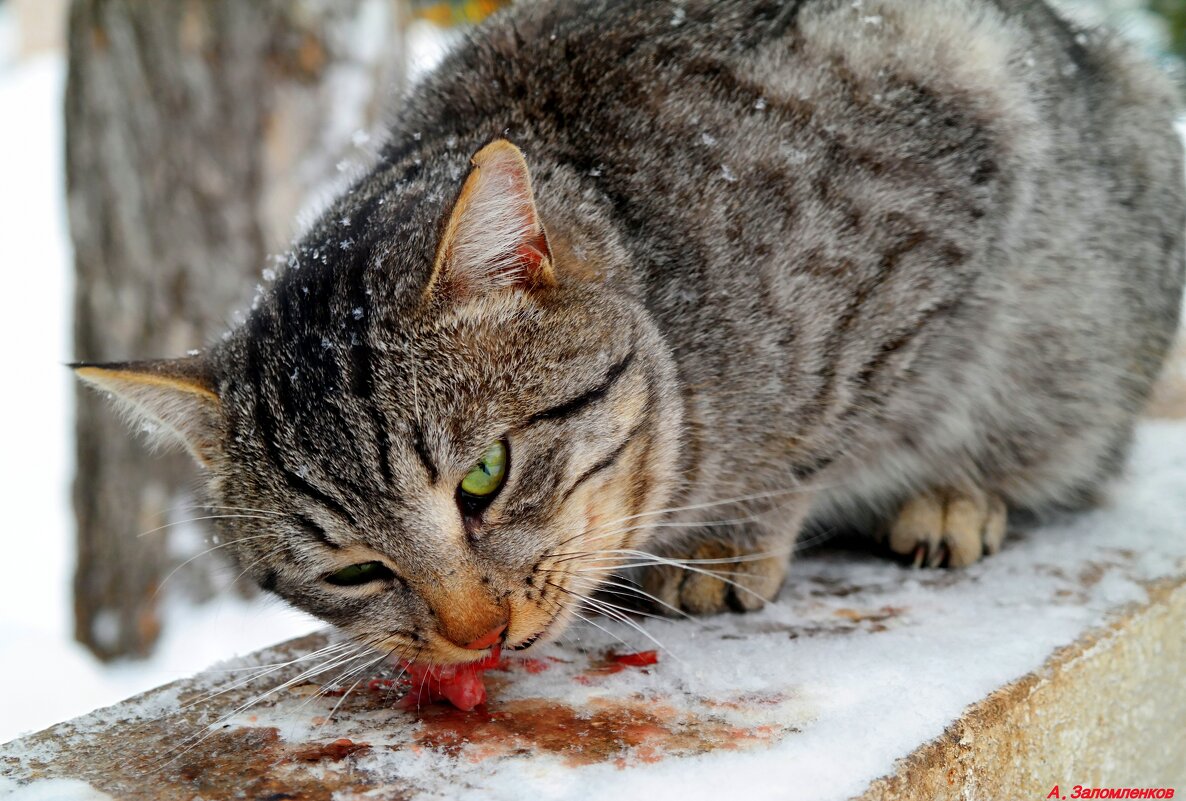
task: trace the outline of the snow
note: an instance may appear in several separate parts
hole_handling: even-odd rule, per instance
[[[111,796],[95,789],[85,782],[71,779],[52,779],[38,781],[19,787],[14,783],[0,777],[0,792],[9,801],[113,801]]]
[[[247,602],[229,594],[198,608],[177,597],[165,599],[165,636],[154,659],[105,667],[72,640],[73,519],[68,500],[73,467],[71,415],[74,379],[63,365],[72,359],[70,255],[64,209],[61,116],[64,64],[53,56],[6,68],[0,58],[0,105],[6,121],[0,128],[0,237],[9,278],[8,291],[0,293],[0,338],[11,345],[5,354],[7,379],[0,403],[0,501],[7,517],[0,552],[6,575],[0,583],[0,661],[5,686],[54,686],[54,693],[5,692],[0,698],[0,743],[192,673],[204,665],[315,629],[312,619],[267,600]]]

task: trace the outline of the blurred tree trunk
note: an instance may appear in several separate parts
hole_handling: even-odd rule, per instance
[[[66,99],[68,204],[75,255],[75,345],[77,359],[100,361],[180,355],[217,337],[250,299],[269,254],[284,249],[295,229],[292,219],[343,160],[365,161],[363,145],[398,95],[403,68],[402,18],[395,0],[73,0],[69,29],[69,73]],[[81,388],[77,396],[77,472],[74,489],[78,544],[75,584],[76,637],[102,659],[147,655],[158,636],[157,590],[166,571],[197,551],[166,529],[138,535],[204,513],[180,509],[197,472],[182,455],[151,456],[94,392]],[[199,588],[210,570],[189,576]]]

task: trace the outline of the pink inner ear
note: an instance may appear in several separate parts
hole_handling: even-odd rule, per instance
[[[439,252],[441,281],[457,296],[477,294],[514,287],[530,290],[553,283],[548,242],[535,205],[527,165],[521,153],[508,142],[499,139],[480,150],[473,159],[474,168],[462,189]]]
[[[524,270],[533,275],[538,270],[547,257],[548,247],[545,235],[541,230],[533,239],[521,245],[517,252],[517,258],[519,269]]]

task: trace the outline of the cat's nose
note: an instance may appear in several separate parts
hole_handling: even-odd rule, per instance
[[[483,650],[500,642],[509,625],[509,610],[493,604],[461,603],[454,601],[452,605],[441,607],[437,614],[440,623],[438,631],[449,641],[460,648],[472,650]]]
[[[482,650],[492,646],[501,641],[503,634],[508,626],[505,622],[496,626],[481,636],[464,645],[464,648],[472,650]]]

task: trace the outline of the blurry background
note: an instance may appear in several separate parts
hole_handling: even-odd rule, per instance
[[[194,471],[183,458],[154,456],[127,434],[98,397],[78,393],[64,362],[175,355],[208,342],[238,320],[305,218],[371,159],[401,93],[436,63],[463,28],[499,7],[500,0],[156,0],[0,0],[0,257],[9,282],[0,296],[0,321],[8,366],[0,425],[0,485],[5,513],[0,529],[0,660],[6,693],[0,694],[0,742],[199,670],[209,663],[308,631],[318,623],[244,587],[210,538],[204,512],[192,506]],[[1085,22],[1112,24],[1171,68],[1186,54],[1186,0],[1065,0],[1058,5]]]

